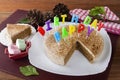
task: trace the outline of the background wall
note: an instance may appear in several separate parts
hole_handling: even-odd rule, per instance
[[[119,12],[120,14],[120,8],[117,6],[120,6],[120,0],[0,0],[0,12],[12,12],[16,10],[17,9],[22,9],[27,10],[35,8],[41,10],[41,11],[45,11],[52,10],[54,6],[60,2],[61,2],[67,5],[69,9],[79,8],[88,9],[89,9],[95,6],[100,6],[100,5],[104,6],[108,6],[110,8],[115,12],[117,13]],[[45,5],[42,4],[47,4]]]

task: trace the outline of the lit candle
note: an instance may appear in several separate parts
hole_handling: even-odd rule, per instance
[[[60,16],[62,17],[62,23],[65,23],[65,18],[68,16],[65,14]]]

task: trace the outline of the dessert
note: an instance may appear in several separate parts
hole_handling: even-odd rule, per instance
[[[9,55],[7,56],[11,59],[15,59],[14,60],[22,58],[27,56],[28,55],[28,51],[31,46],[31,43],[26,41],[22,39],[17,39],[16,44],[12,44],[7,47],[9,48],[5,48],[5,51],[4,51],[6,55]]]
[[[12,44],[8,46],[8,52],[11,54],[19,54],[21,52],[16,45]]]
[[[19,39],[16,40],[16,45],[19,49],[23,51],[23,49],[24,51],[26,47],[25,40]]]
[[[76,31],[71,35],[70,35],[64,39],[61,39],[61,40],[58,45],[58,42],[57,44],[54,38],[54,34],[53,36],[54,31],[47,35],[46,39],[44,41],[45,49],[47,57],[53,62],[60,65],[65,65],[68,61],[72,55],[74,51],[75,50],[77,49],[78,50],[89,60],[87,61],[94,62],[95,58],[102,52],[104,44],[103,39],[99,33],[96,32],[98,31],[94,30],[89,36],[90,37],[85,37],[88,35],[86,34],[88,29],[87,28],[86,26],[85,29],[79,33],[77,32],[77,28],[78,28],[76,25]],[[62,34],[62,29],[61,27],[56,30],[61,33],[59,34]],[[69,32],[69,29],[68,24],[66,27]],[[95,34],[97,33],[97,35]]]
[[[7,30],[7,34],[8,38],[13,42],[11,43],[15,43],[16,41],[16,39],[19,39],[17,38],[22,39],[26,37],[31,35],[31,29],[30,25],[25,25],[11,24],[7,24],[7,28],[6,26]]]

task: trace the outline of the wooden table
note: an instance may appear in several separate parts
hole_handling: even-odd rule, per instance
[[[120,36],[117,41],[117,45],[115,51],[116,52],[113,56],[112,65],[109,76],[108,80],[120,80],[120,68],[119,70],[120,66]],[[24,80],[22,79],[17,77],[4,72],[1,72],[0,70],[0,80]],[[0,13],[0,22],[4,21],[11,13]],[[6,76],[7,76],[7,77],[6,78]]]

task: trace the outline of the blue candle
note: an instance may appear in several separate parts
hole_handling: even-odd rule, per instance
[[[61,37],[60,39],[60,33],[58,31],[54,33],[54,37],[56,41],[56,42],[60,42]]]
[[[78,21],[78,15],[73,14],[72,17],[71,21],[73,24],[73,22],[77,23]]]

